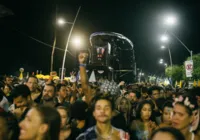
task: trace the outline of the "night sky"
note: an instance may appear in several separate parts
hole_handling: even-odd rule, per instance
[[[73,35],[80,34],[85,39],[84,46],[89,46],[89,37],[92,32],[109,31],[120,33],[129,38],[134,44],[135,53],[136,57],[137,67],[143,70],[144,72],[154,74],[164,71],[164,66],[158,65],[158,59],[163,58],[169,65],[169,56],[167,50],[161,50],[160,47],[162,44],[159,39],[159,36],[163,34],[167,27],[163,25],[163,16],[169,13],[174,13],[178,18],[178,25],[169,30],[174,33],[196,54],[200,52],[199,32],[200,30],[200,7],[200,2],[196,1],[182,0],[145,0],[127,0],[116,2],[116,0],[102,0],[98,1],[94,0],[14,0],[5,0],[5,3],[1,0],[0,4],[2,4],[13,11],[15,15],[2,18],[0,18],[0,63],[1,65],[0,74],[14,74],[21,67],[30,72],[42,69],[43,73],[48,73],[50,69],[51,48],[32,39],[32,37],[52,46],[54,37],[56,4],[58,8],[57,13],[57,17],[62,17],[69,21],[73,21],[74,18],[79,6],[81,6],[81,10],[74,28]],[[172,54],[173,64],[182,64],[189,55],[187,51],[177,40],[172,37],[169,44]],[[66,25],[62,27],[57,27],[57,47],[64,50],[70,28],[70,25]],[[57,71],[62,66],[62,62],[64,51],[56,50],[54,62],[55,63],[54,67]],[[68,53],[66,61],[66,67],[69,72],[75,67],[75,57],[69,54]],[[68,49],[70,50],[74,56],[75,49],[71,44]]]

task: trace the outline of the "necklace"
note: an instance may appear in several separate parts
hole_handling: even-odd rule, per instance
[[[109,135],[105,137],[106,136],[101,136],[101,135],[98,131],[95,125],[95,131],[96,133],[101,139],[110,140],[113,133],[113,127],[111,127],[111,130]]]

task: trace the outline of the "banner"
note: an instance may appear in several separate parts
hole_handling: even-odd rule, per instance
[[[187,61],[185,61],[185,67],[186,73],[186,77],[192,77],[193,67],[193,61],[191,60]]]

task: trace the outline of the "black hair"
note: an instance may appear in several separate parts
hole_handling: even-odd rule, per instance
[[[45,86],[50,86],[54,88],[54,94],[56,91],[56,86],[55,85],[51,83],[52,84],[45,84]],[[44,89],[44,88],[43,87],[43,89]]]
[[[136,112],[136,119],[142,120],[141,117],[141,111],[143,107],[145,104],[149,104],[151,108],[152,112],[150,118],[150,120],[155,122],[154,108],[154,103],[153,105],[152,101],[148,100],[144,100],[140,102],[137,107]]]
[[[6,85],[11,91],[12,89],[12,87],[8,84],[5,84],[1,87],[4,89]]]
[[[39,112],[42,122],[48,125],[48,130],[45,136],[45,140],[59,140],[60,127],[61,123],[61,119],[60,115],[56,109],[48,106],[42,106],[44,105],[40,106],[32,107],[35,109]]]
[[[60,91],[61,87],[66,87],[66,85],[61,83],[60,83],[58,84],[57,84],[56,88],[57,92]]]
[[[11,94],[12,98],[16,98],[20,96],[24,97],[22,98],[26,98],[31,94],[30,90],[27,85],[19,85],[15,87],[11,92]]]
[[[146,87],[142,87],[141,90],[142,93],[148,93],[148,88]]]
[[[173,108],[173,102],[171,101],[167,101],[163,104],[162,108],[162,112],[163,112],[165,107]]]
[[[87,116],[87,112],[88,106],[86,102],[80,101],[75,101],[71,106],[70,110],[70,114],[72,119],[83,120],[85,120]]]
[[[160,93],[161,88],[158,86],[153,86],[149,88],[149,95],[152,95],[152,93],[154,90],[158,90]]]
[[[6,130],[5,134],[3,138],[3,139],[8,140],[6,139],[18,140],[20,130],[18,124],[18,122],[16,118],[12,113],[3,111],[0,111],[0,118],[2,118],[5,123],[6,126],[4,127]]]
[[[37,81],[38,84],[38,78],[36,76],[32,75],[28,77],[26,81],[27,83],[30,78],[35,78]]]
[[[167,133],[173,136],[174,139],[172,140],[185,140],[185,138],[182,133],[178,130],[174,128],[170,127],[162,127],[164,128],[160,128],[154,131],[151,136],[150,139],[151,140],[153,140],[154,136],[158,133],[160,132],[165,133]]]
[[[97,101],[102,100],[108,100],[106,101],[110,102],[111,108],[113,111],[115,109],[115,105],[113,99],[112,101],[112,96],[111,96],[108,94],[103,93],[99,92],[99,94],[98,92],[96,96],[94,96],[93,101],[94,101],[92,107],[92,111],[96,110],[95,109],[95,106],[97,102]]]

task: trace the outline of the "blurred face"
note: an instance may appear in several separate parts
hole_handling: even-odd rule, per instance
[[[128,101],[126,99],[122,99],[120,103],[120,110],[121,112],[126,113],[128,110]]]
[[[200,107],[200,96],[196,96],[198,105],[199,109]]]
[[[10,93],[11,91],[11,90],[6,84],[3,90],[3,91],[5,94],[6,95]]]
[[[44,89],[43,90],[43,100],[47,101],[52,100],[55,95],[54,91],[54,87],[52,86],[45,85]]]
[[[27,82],[26,84],[29,88],[31,92],[37,91],[36,90],[38,85],[37,79],[32,77],[30,77]]]
[[[177,104],[176,104],[173,109],[172,124],[173,127],[180,130],[184,129],[189,127],[192,121],[192,116],[191,116],[187,113],[186,109],[183,105]]]
[[[153,90],[152,93],[152,99],[156,100],[157,99],[158,99],[160,95],[159,90]]]
[[[59,93],[58,91],[59,97],[64,98],[62,99],[66,98],[67,94],[67,90],[66,86],[62,86],[59,91]]]
[[[167,124],[171,124],[171,115],[173,112],[173,108],[167,107],[165,107],[162,115],[163,121],[163,122]]]
[[[16,108],[20,108],[25,107],[28,105],[28,99],[21,96],[19,96],[13,99],[13,103],[15,104]]]
[[[68,119],[68,117],[67,112],[63,109],[58,109],[58,111],[61,117],[61,128],[65,128],[63,127],[66,126]]]
[[[112,110],[110,102],[106,100],[98,100],[95,105],[95,109],[94,110],[93,115],[95,118],[97,122],[101,123],[105,123],[110,122],[110,121],[112,117]]]
[[[141,119],[144,121],[146,121],[150,119],[152,112],[152,110],[150,104],[144,104],[141,111]]]
[[[6,84],[11,85],[13,80],[13,78],[9,77],[7,77],[5,81]]]
[[[157,135],[156,133],[152,139],[153,140],[176,140],[171,134],[164,132],[158,132]]]
[[[146,92],[142,93],[141,94],[142,98],[146,98],[144,99],[148,98],[148,93]]]
[[[129,98],[132,100],[130,101],[136,102],[138,99],[135,93],[131,92],[130,94],[129,92]]]
[[[20,133],[19,140],[32,140],[37,139],[37,138],[39,134],[39,130],[42,125],[42,123],[39,112],[35,109],[34,108],[30,110],[29,110],[25,118],[19,125],[20,129]]]

